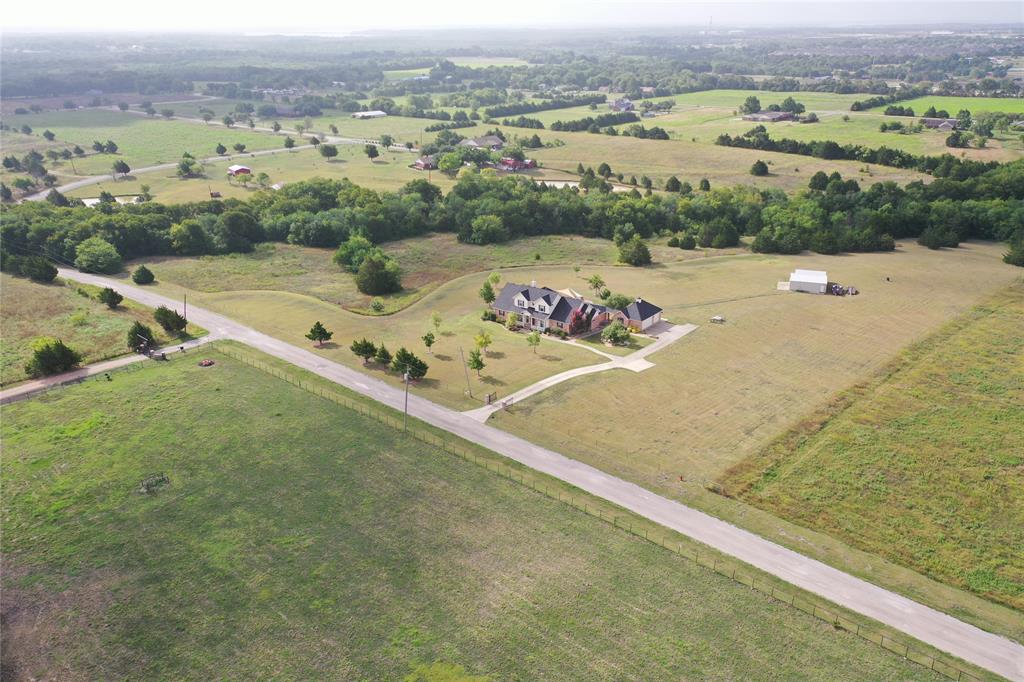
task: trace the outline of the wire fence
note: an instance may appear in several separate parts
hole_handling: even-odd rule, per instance
[[[559,486],[544,482],[515,468],[479,454],[437,434],[414,426],[408,426],[407,433],[412,437],[518,483],[632,534],[659,545],[665,549],[769,597],[798,609],[811,616],[875,644],[953,680],[980,682],[980,678],[949,659],[944,660],[913,648],[909,645],[878,630],[860,624],[835,611],[821,606],[796,593],[783,590],[764,577],[760,578],[745,572],[735,564],[710,552],[703,554],[671,539],[668,534],[653,531],[646,525],[634,527],[632,515],[611,513],[583,496],[576,496]],[[378,409],[340,394],[316,383],[308,382],[232,348],[222,346],[217,349],[222,353],[307,391],[396,429],[403,429],[403,418],[394,416],[389,408]]]

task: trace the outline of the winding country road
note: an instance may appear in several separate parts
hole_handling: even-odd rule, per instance
[[[536,470],[552,476],[710,546],[803,589],[897,629],[929,645],[1012,680],[1024,681],[1024,646],[981,629],[800,554],[719,519],[660,496],[641,487],[490,426],[462,413],[452,410],[418,396],[409,395],[409,412],[419,419],[481,445]],[[214,313],[190,305],[189,318],[215,335],[238,341],[314,373],[398,410],[403,409],[403,388],[366,375]],[[127,285],[123,282],[61,268],[60,277],[98,286],[110,286],[126,297],[153,308],[164,304],[173,308],[177,302],[159,294]]]

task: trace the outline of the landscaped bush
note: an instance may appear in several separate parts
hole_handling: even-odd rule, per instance
[[[632,238],[622,243],[619,248],[619,261],[635,266],[641,266],[651,264],[651,255],[648,248],[639,235],[634,234]]]
[[[631,332],[619,320],[615,320],[602,331],[601,337],[604,342],[614,345],[625,345],[629,343],[631,336]]]

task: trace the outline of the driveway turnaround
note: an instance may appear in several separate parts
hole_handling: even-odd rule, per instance
[[[577,487],[732,556],[792,584],[894,628],[929,645],[1012,680],[1024,681],[1024,645],[988,632],[779,545],[719,519],[653,493],[641,487],[487,425],[471,417],[415,395],[409,395],[409,413],[422,420]],[[402,385],[386,383],[233,321],[223,316],[192,306],[189,310],[190,319],[220,337],[233,339],[323,377],[398,410],[403,410]],[[176,300],[114,280],[61,268],[59,274],[64,278],[98,286],[109,286],[130,299],[155,308],[161,305],[175,307]]]

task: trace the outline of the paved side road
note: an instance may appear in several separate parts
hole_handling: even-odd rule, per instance
[[[641,487],[487,425],[416,395],[409,395],[409,410],[415,417],[573,485],[735,557],[792,584],[897,629],[921,641],[1012,680],[1024,681],[1024,645],[988,632],[779,545],[719,519],[653,493]],[[403,394],[401,386],[389,384],[262,333],[217,314],[192,306],[189,318],[214,334],[239,341],[395,408],[402,410]],[[95,285],[112,287],[126,297],[153,307],[177,304],[164,296],[114,280],[61,268],[60,277]]]

